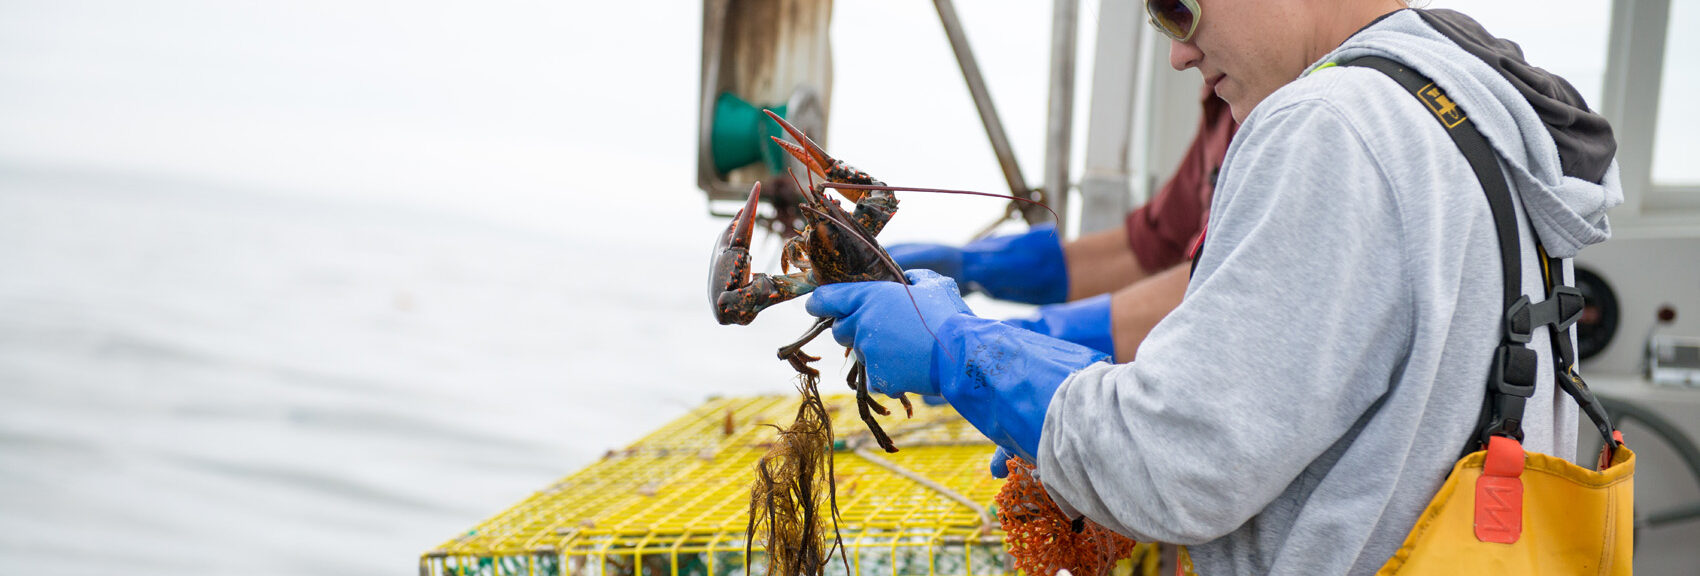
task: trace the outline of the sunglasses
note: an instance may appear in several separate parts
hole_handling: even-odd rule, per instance
[[[1146,7],[1151,24],[1170,38],[1180,42],[1188,42],[1196,30],[1201,14],[1201,9],[1196,0],[1146,0]]]

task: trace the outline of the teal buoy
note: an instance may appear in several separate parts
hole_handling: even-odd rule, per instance
[[[759,161],[764,162],[772,173],[781,173],[784,169],[783,150],[771,141],[770,136],[783,135],[783,130],[774,122],[761,113],[761,108],[746,102],[729,92],[724,92],[717,99],[713,124],[711,131],[711,153],[713,157],[715,170],[721,175]],[[782,118],[787,118],[785,105],[766,107]]]

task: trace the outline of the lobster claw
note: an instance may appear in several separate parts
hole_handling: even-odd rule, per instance
[[[763,309],[811,292],[815,286],[806,273],[772,276],[760,273],[752,273],[752,258],[750,248],[760,196],[760,183],[752,188],[750,198],[721,235],[711,256],[708,295],[718,323],[748,325]]]
[[[824,180],[838,184],[884,185],[873,177],[829,155],[806,134],[771,110],[762,110],[791,136],[797,143],[789,143],[774,135],[774,142],[793,156],[813,173]],[[873,234],[879,234],[879,226],[884,226],[884,219],[891,216],[890,212],[896,212],[897,201],[893,199],[884,201],[881,211],[886,212],[878,225],[866,230]],[[838,193],[860,206],[863,197],[869,194],[869,190],[838,189]],[[819,194],[819,188],[805,193],[817,204],[825,204],[826,200]],[[877,192],[876,197],[891,197],[891,192]]]
[[[761,183],[757,182],[752,188],[749,198],[720,236],[714,248],[711,259],[708,292],[708,297],[715,310],[717,319],[723,324],[729,323],[731,311],[721,301],[722,297],[748,283],[751,275],[752,259],[749,250],[753,233],[760,195]]]
[[[763,112],[786,131],[796,143],[788,142],[776,136],[771,138],[808,168],[810,172],[823,178],[827,178],[827,169],[838,162],[826,153],[823,149],[799,129],[770,110],[763,109]]]
[[[758,180],[753,186],[745,205],[739,210],[721,236],[716,245],[716,253],[723,253],[729,248],[734,248],[742,250],[746,253],[750,247],[760,198],[761,184]]]

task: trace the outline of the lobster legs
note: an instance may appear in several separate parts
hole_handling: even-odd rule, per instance
[[[896,446],[874,417],[873,412],[886,417],[891,412],[872,397],[868,387],[866,367],[859,358],[854,361],[847,377],[847,385],[856,392],[859,416],[869,427],[869,431],[878,445],[887,452],[898,452]],[[779,348],[777,355],[780,359],[785,360],[799,373],[813,379],[819,376],[819,371],[809,364],[821,358],[801,352],[802,347],[834,324],[834,318],[820,318],[797,340]],[[905,408],[906,416],[912,416],[913,408],[907,396],[899,395],[898,399]]]

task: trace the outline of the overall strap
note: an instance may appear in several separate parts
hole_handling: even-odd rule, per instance
[[[1465,454],[1486,447],[1490,437],[1499,436],[1523,440],[1521,425],[1527,400],[1533,395],[1539,356],[1526,345],[1531,339],[1534,326],[1552,325],[1554,366],[1559,386],[1572,396],[1603,433],[1608,447],[1616,445],[1609,419],[1575,371],[1569,329],[1582,314],[1582,295],[1576,288],[1562,285],[1562,260],[1548,257],[1537,241],[1548,298],[1535,305],[1522,292],[1520,244],[1513,197],[1491,146],[1459,107],[1431,80],[1395,61],[1370,55],[1345,62],[1340,65],[1366,67],[1382,72],[1409,91],[1431,111],[1467,159],[1484,191],[1493,217],[1500,250],[1503,273],[1504,322],[1501,342],[1496,350],[1490,372],[1486,396],[1473,440],[1465,447]]]
[[[1604,438],[1598,468],[1603,469],[1610,464],[1615,447],[1622,444],[1621,436],[1612,424],[1609,416],[1575,368],[1576,358],[1571,341],[1570,327],[1580,318],[1584,304],[1582,294],[1577,288],[1563,284],[1563,260],[1547,255],[1543,247],[1538,246],[1548,298],[1534,307],[1537,312],[1545,309],[1554,311],[1542,315],[1550,314],[1558,318],[1549,332],[1552,346],[1555,379],[1560,388],[1573,398]]]

